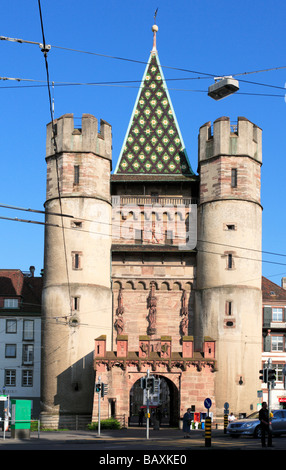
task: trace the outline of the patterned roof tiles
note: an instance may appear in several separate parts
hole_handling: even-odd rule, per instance
[[[115,172],[118,175],[130,175],[134,174],[149,175],[194,175],[187,156],[184,144],[172,105],[159,61],[157,51],[153,50],[147,65],[127,132]]]

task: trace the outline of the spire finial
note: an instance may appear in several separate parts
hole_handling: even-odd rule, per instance
[[[156,24],[156,18],[158,10],[158,8],[157,8],[154,15],[154,25],[152,26],[153,36],[153,44],[152,53],[156,53],[157,52],[156,41],[156,34],[158,30],[158,26]]]

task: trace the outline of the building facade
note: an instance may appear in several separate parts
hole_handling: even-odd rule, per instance
[[[286,389],[285,378],[286,372],[285,368],[286,362],[285,344],[286,332],[286,301],[285,278],[282,279],[281,287],[264,277],[262,279],[263,301],[263,327],[262,331],[263,341],[263,347],[261,369],[265,368],[270,362],[270,367],[275,370],[276,376],[275,383],[269,387],[265,382],[261,384],[263,400],[269,402],[272,408],[286,408]]]
[[[160,65],[156,44],[157,25],[153,29],[153,46],[115,170],[111,175],[111,127],[102,121],[99,133],[96,119],[89,115],[82,116],[82,129],[74,129],[73,115],[65,115],[47,126],[47,184],[43,316],[44,320],[42,378],[43,419],[52,415],[59,421],[64,415],[92,413],[92,419],[97,420],[99,396],[93,389],[98,380],[108,386],[106,397],[101,402],[101,417],[126,416],[130,419],[144,404],[139,380],[149,374],[160,380],[168,422],[175,425],[188,407],[198,413],[205,412],[204,399],[211,398],[213,417],[222,418],[226,401],[234,413],[249,412],[256,407],[257,394],[260,384],[257,372],[261,366],[261,313],[262,309],[260,249],[261,242],[260,168],[262,160],[261,145],[262,136],[261,129],[241,116],[234,127],[226,116],[204,125],[199,130],[198,175],[192,169]],[[62,222],[59,228],[59,212]]]
[[[40,411],[40,378],[41,356],[41,301],[42,277],[34,277],[34,269],[32,266],[29,272],[25,273],[17,269],[0,269],[0,355],[1,359],[0,380],[1,394],[8,395],[12,399],[24,399],[31,400],[32,408],[32,418],[38,418]]]

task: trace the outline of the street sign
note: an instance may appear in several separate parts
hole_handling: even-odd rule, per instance
[[[204,401],[204,404],[205,408],[209,409],[212,405],[212,402],[210,398],[206,398]]]

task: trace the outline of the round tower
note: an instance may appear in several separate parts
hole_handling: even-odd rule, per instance
[[[47,165],[46,214],[44,270],[42,334],[43,338],[42,351],[42,422],[52,426],[64,425],[64,418],[79,415],[91,415],[92,411],[94,380],[93,361],[94,339],[104,333],[107,340],[107,346],[111,349],[112,313],[111,272],[111,207],[110,184],[111,156],[111,126],[102,120],[99,133],[97,119],[91,115],[83,114],[81,128],[75,128],[73,114],[67,114],[47,125],[46,159]]]
[[[211,124],[207,123],[201,127],[199,135],[199,151],[200,199],[198,209],[198,237],[196,303],[196,348],[200,349],[205,336],[215,339],[217,365],[215,385],[217,415],[223,415],[225,402],[229,403],[231,411],[237,414],[241,412],[250,413],[252,409],[256,410],[257,392],[260,386],[259,373],[261,366],[261,320],[262,304],[261,281],[262,208],[260,202],[260,173],[262,161],[262,133],[261,129],[243,117],[239,117],[237,123],[233,127],[228,118],[224,117],[215,121],[211,133]]]

